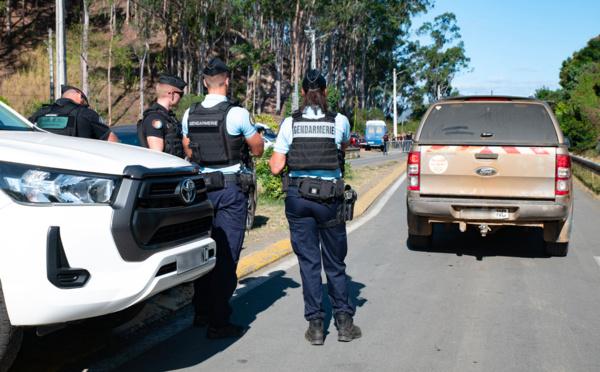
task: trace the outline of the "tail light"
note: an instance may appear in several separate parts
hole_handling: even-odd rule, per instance
[[[566,195],[570,192],[569,188],[571,175],[571,159],[569,155],[557,155],[556,160],[556,195]]]
[[[420,189],[420,152],[410,152],[408,158],[407,170],[408,176],[408,186],[410,190],[419,191]]]

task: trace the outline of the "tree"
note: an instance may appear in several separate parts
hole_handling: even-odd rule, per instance
[[[419,77],[424,83],[423,89],[425,94],[429,97],[430,102],[435,102],[438,98],[450,95],[452,90],[451,83],[458,73],[467,68],[470,60],[465,54],[464,43],[461,41],[454,46],[450,46],[456,40],[461,38],[460,29],[456,23],[456,16],[452,13],[445,13],[434,18],[434,23],[426,22],[418,31],[419,35],[429,35],[433,41],[432,45],[424,46],[420,46],[417,41],[417,48],[418,62],[420,69]]]

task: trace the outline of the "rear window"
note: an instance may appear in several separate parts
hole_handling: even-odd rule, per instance
[[[367,129],[366,133],[371,134],[383,134],[385,126],[375,125],[371,125],[367,127]]]
[[[471,103],[464,103],[458,102],[449,104],[438,104],[431,110],[424,123],[419,140],[421,144],[433,144],[437,143],[466,145],[474,144],[530,145],[532,144],[554,146],[558,144],[557,134],[550,115],[543,105],[537,104],[508,102],[504,103],[483,102]]]

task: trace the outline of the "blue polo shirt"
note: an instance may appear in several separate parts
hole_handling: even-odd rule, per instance
[[[292,128],[293,117],[287,117],[282,123],[280,127],[276,142],[274,146],[274,151],[283,154],[287,154],[293,139]],[[346,116],[338,113],[335,118],[335,141],[339,150],[342,143],[346,143],[350,141],[350,125]],[[335,170],[313,170],[293,171],[289,172],[291,177],[318,177],[329,180],[336,178],[341,178],[341,169]],[[303,118],[310,119],[317,119],[325,117],[319,108],[316,113],[311,107],[307,107],[303,114]]]
[[[234,107],[229,110],[226,119],[227,134],[235,136],[243,134],[245,138],[250,138],[256,133],[256,129],[250,120],[250,115],[248,111],[241,107]],[[226,174],[234,174],[240,171],[247,171],[242,165],[238,164],[220,168],[207,168],[201,167],[201,171],[205,173],[209,172],[220,171]],[[211,108],[222,102],[227,101],[227,97],[217,94],[207,94],[201,105],[206,108]],[[183,136],[187,137],[189,132],[188,127],[189,107],[185,112],[182,119],[182,130]]]

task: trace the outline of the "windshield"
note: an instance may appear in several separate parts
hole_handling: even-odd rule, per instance
[[[423,144],[443,143],[468,145],[491,143],[513,145],[523,144],[556,145],[558,141],[556,130],[550,114],[543,105],[537,104],[508,102],[504,103],[483,102],[471,103],[457,103],[448,104],[437,104],[430,112],[423,125],[419,140]]]
[[[23,131],[34,131],[33,127],[29,124],[9,110],[4,106],[0,105],[0,130]]]

